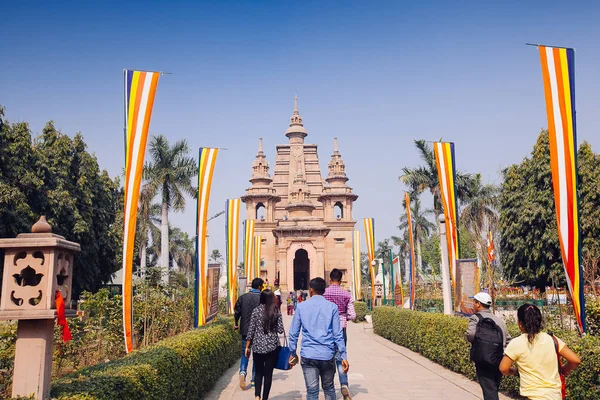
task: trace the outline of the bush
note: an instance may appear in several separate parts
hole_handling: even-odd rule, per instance
[[[361,301],[356,301],[355,303],[354,301],[354,306],[356,314],[356,318],[354,322],[361,322],[365,321],[365,317],[368,313],[368,308],[366,303]]]
[[[586,297],[586,318],[587,332],[592,335],[596,335],[600,336],[600,299],[593,299],[590,297]]]
[[[464,375],[471,379],[475,379],[475,368],[469,357],[470,344],[465,340],[465,332],[469,321],[465,318],[386,307],[376,307],[373,314],[373,321],[375,333],[399,345],[406,347],[451,370]],[[567,379],[568,399],[600,400],[600,376],[598,372],[600,368],[600,338],[592,336],[579,338],[571,332],[555,332],[556,335],[565,341],[569,347],[579,354],[583,362]],[[519,382],[517,377],[505,377],[502,381],[501,390],[505,391],[512,395],[519,394]],[[518,335],[519,331],[515,324],[508,324],[509,333],[514,336]]]
[[[239,334],[233,330],[230,319],[222,319],[203,328],[187,332],[164,340],[154,345],[133,352],[123,358],[95,366],[86,368],[55,381],[52,387],[51,396],[59,400],[136,399],[182,399],[201,398],[239,357]]]

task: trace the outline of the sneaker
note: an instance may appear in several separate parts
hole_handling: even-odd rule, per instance
[[[240,387],[242,390],[246,390],[247,387],[246,382],[246,376],[244,373],[240,373],[239,379],[239,383]]]
[[[347,386],[342,386],[341,391],[342,395],[344,400],[352,400],[349,390]]]
[[[251,387],[254,388],[255,386],[255,382],[253,381],[251,381]]]

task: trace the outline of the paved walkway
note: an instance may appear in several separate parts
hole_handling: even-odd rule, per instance
[[[407,349],[399,346],[374,334],[367,324],[350,323],[348,327],[348,355],[351,366],[349,373],[350,389],[354,400],[381,399],[428,399],[473,400],[482,398],[480,388],[478,384],[456,373],[450,371]],[[290,371],[275,371],[270,400],[294,400],[307,398],[301,368],[299,364]],[[239,362],[227,371],[217,384],[215,388],[205,399],[212,400],[254,400],[254,389],[240,390],[238,375]],[[336,374],[336,388],[338,399],[342,399],[339,389],[339,381]],[[284,316],[284,322],[287,328],[291,321],[291,317]],[[500,399],[510,399],[501,395]],[[248,371],[252,371],[250,365]]]

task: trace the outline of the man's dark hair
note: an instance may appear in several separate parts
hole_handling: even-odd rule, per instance
[[[481,302],[477,300],[474,300],[478,303],[481,304],[482,307],[486,309],[488,309],[492,306]]]
[[[251,285],[252,289],[259,289],[263,286],[264,282],[261,278],[254,278],[252,281]]]
[[[313,290],[316,295],[323,295],[325,291],[326,285],[326,281],[322,278],[319,277],[312,279],[309,284],[309,287]]]
[[[342,271],[336,268],[330,272],[330,277],[331,281],[337,282],[341,282],[343,274]]]

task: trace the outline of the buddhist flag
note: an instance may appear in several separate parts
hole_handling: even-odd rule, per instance
[[[156,90],[160,74],[159,72],[147,72],[128,70],[124,70],[124,109],[125,131],[125,162],[124,205],[123,264],[123,317],[125,344],[127,354],[133,350],[133,306],[132,275],[138,204],[148,133]]]
[[[398,256],[397,256],[393,258],[392,263],[392,269],[393,267],[395,272],[396,270],[395,279],[394,293],[396,296],[396,286],[399,290],[400,300],[400,304],[396,303],[395,305],[398,306],[403,307],[404,304],[402,280],[402,274],[400,261],[400,257]],[[398,267],[394,267],[395,264]]]
[[[369,262],[369,268],[371,280],[372,297],[371,298],[373,302],[375,298],[375,270],[373,264],[375,257],[375,249],[374,226],[374,218],[364,218],[365,235],[367,247]]]
[[[361,264],[360,241],[360,231],[356,230],[353,233],[353,289],[354,300],[360,300],[362,297],[362,281]]]
[[[254,266],[254,256],[253,258],[254,251],[254,247],[253,240],[255,228],[255,220],[245,220],[244,225],[244,264],[245,272],[247,280],[247,285],[250,285],[252,280],[255,278],[254,273],[253,264]]]
[[[491,265],[496,258],[495,246],[493,240],[493,235],[491,231],[489,231],[488,234],[487,243],[488,263]]]
[[[560,240],[561,252],[568,285],[578,325],[580,332],[585,333],[585,304],[583,274],[583,270],[581,262],[581,243],[579,217],[579,204],[577,189],[578,184],[576,124],[575,109],[575,88],[574,49],[539,46],[546,104],[550,145],[550,159],[557,218],[558,235]]]
[[[411,215],[410,200],[409,194],[405,191],[405,202],[407,218],[407,225],[409,236],[410,251],[409,262],[409,275],[410,297],[410,304],[409,302],[410,309],[414,309],[415,305],[416,291],[416,275],[415,254],[415,250],[413,232],[413,227]]]
[[[450,275],[453,287],[455,286],[456,274],[456,261],[459,257],[458,211],[456,193],[456,177],[455,160],[454,143],[444,142],[434,142],[434,152],[436,160],[442,205],[444,210],[445,221],[447,234],[446,235],[448,252]]]
[[[226,200],[226,261],[227,271],[228,293],[229,313],[234,314],[234,307],[237,300],[237,272],[239,241],[239,235],[240,213],[241,201],[238,197],[237,199],[230,199]]]
[[[262,243],[263,237],[261,236],[255,236],[254,239],[254,278],[260,277],[261,262],[262,256]]]
[[[207,222],[210,193],[215,163],[218,153],[218,149],[214,148],[200,148],[199,153],[199,166],[198,185],[197,208],[197,229],[195,285],[195,302],[194,325],[197,328],[204,325],[206,322],[208,295],[207,263],[208,259],[207,232]]]

